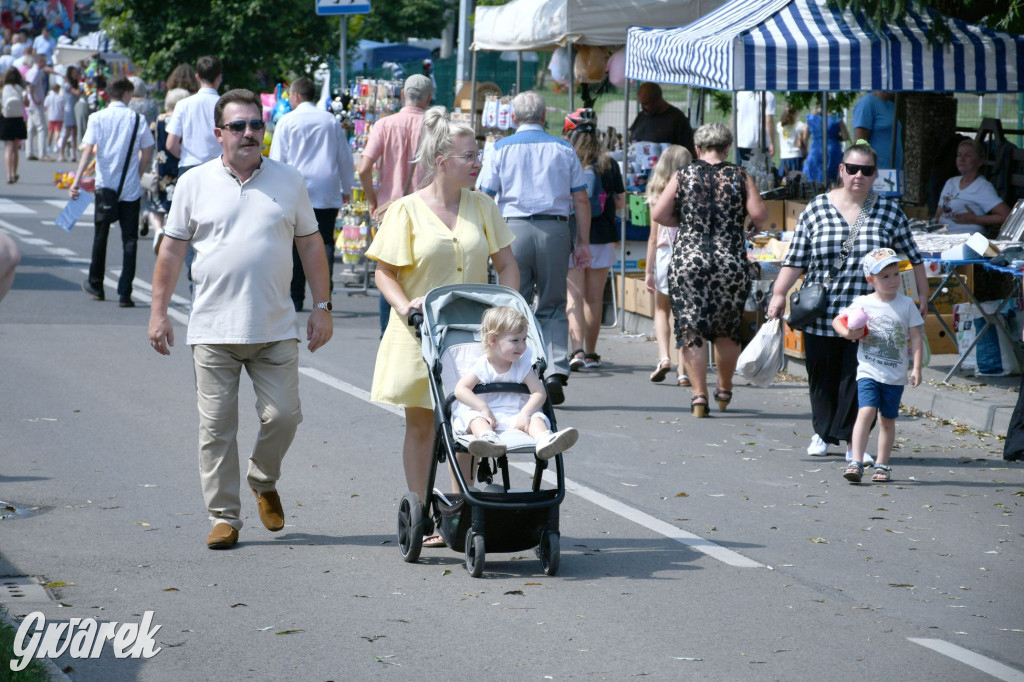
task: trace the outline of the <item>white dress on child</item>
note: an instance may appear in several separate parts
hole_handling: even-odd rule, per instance
[[[528,348],[519,359],[513,363],[507,372],[499,373],[490,363],[486,355],[481,355],[474,363],[471,370],[482,383],[514,383],[521,384],[532,369],[532,352]],[[494,430],[499,433],[514,428],[517,416],[530,397],[529,393],[503,393],[487,393],[478,395],[488,404],[498,422],[498,427]],[[470,423],[474,418],[483,417],[481,413],[455,400],[453,404],[452,418],[454,434],[460,435],[468,432]],[[530,416],[540,416],[550,428],[550,422],[540,410]]]

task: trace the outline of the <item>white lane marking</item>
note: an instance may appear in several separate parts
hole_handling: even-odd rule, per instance
[[[152,289],[150,284],[137,278],[133,282],[133,299],[152,305],[152,299],[151,294],[141,293],[136,289],[143,289],[151,293]],[[168,311],[168,316],[187,326],[189,317],[187,312],[180,311],[173,307],[169,306]],[[119,281],[113,276],[109,274],[105,274],[104,281],[104,286],[116,290]],[[184,305],[187,311],[189,302],[185,299],[176,295],[172,295],[172,301]],[[80,271],[87,275],[89,269],[81,269]],[[114,271],[114,275],[119,275],[119,271]]]
[[[566,490],[613,513],[734,567],[747,568],[759,568],[763,565],[715,543],[678,528],[587,487],[566,479]],[[364,390],[321,371],[307,367],[299,367],[300,373],[331,387],[351,395],[369,403],[369,393]],[[370,403],[380,408],[404,417],[404,410],[398,407],[376,403]],[[522,470],[529,474],[533,473],[532,465],[514,462],[511,466]],[[554,485],[556,481],[548,471],[545,480]]]
[[[42,238],[34,237],[23,237],[22,242],[29,245],[44,246],[53,246],[52,242]]]
[[[983,672],[1005,682],[1024,682],[1024,673],[969,650],[943,640],[924,638],[907,638],[912,642],[933,650],[937,652]]]
[[[54,247],[52,246],[45,249],[51,255],[68,258],[73,258],[77,257],[76,251],[63,247]],[[88,262],[88,259],[77,259],[83,261]]]
[[[36,211],[20,204],[9,199],[0,199],[0,214],[33,214],[37,213]]]
[[[359,399],[404,418],[405,414],[404,409],[396,406],[370,402],[369,392],[315,369],[307,367],[300,367],[299,372],[313,379],[338,390],[353,396]]]
[[[18,227],[4,220],[0,220],[0,227],[16,235],[23,237],[34,235],[31,231]]]
[[[51,199],[49,200],[44,200],[44,203],[48,204],[57,208],[63,210],[68,202],[68,200],[55,200]],[[83,214],[84,215],[94,215],[94,203],[90,203]]]
[[[615,499],[566,478],[565,483],[567,492],[573,493],[609,511],[646,528],[694,549],[731,566],[742,568],[761,568],[763,565],[724,547],[631,507]],[[533,464],[513,463],[512,466],[530,474],[534,471]],[[544,480],[552,485],[556,485],[557,481],[553,472],[547,470],[544,474]]]

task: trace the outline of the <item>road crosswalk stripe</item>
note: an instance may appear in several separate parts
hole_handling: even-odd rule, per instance
[[[9,199],[0,198],[0,214],[33,214],[37,213],[35,210]]]

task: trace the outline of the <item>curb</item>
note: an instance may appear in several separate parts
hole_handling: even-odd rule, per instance
[[[35,658],[37,662],[41,663],[45,670],[48,678],[52,682],[73,682],[53,661],[47,658]],[[9,610],[5,607],[0,613],[0,620],[17,630],[20,625],[20,621],[11,614]],[[0,674],[5,674],[7,670],[0,670]]]

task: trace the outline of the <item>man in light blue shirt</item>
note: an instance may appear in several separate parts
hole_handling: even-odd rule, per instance
[[[892,152],[892,142],[893,126],[896,122],[896,111],[893,92],[873,91],[860,99],[855,106],[853,114],[854,140],[866,139],[877,154],[877,167],[883,169],[902,169],[903,153],[901,135],[901,129],[897,128],[897,139],[895,159]]]
[[[221,147],[214,134],[214,109],[219,98],[217,90],[222,80],[222,67],[219,58],[212,56],[203,56],[197,60],[196,71],[200,86],[199,91],[179,102],[167,124],[167,132],[166,149],[179,159],[179,177],[192,168],[220,156]]]
[[[570,256],[578,268],[589,265],[590,205],[582,167],[573,147],[567,142],[544,132],[546,109],[544,100],[538,93],[527,90],[513,99],[513,121],[518,127],[516,133],[497,142],[486,155],[478,184],[481,189],[495,198],[516,239],[511,246],[520,270],[520,292],[528,302],[536,296],[536,316],[542,331],[550,373],[544,383],[553,404],[565,402],[563,389],[568,379],[568,322],[566,313],[567,279]],[[575,207],[576,234],[574,246],[569,224],[570,207]]]
[[[335,223],[341,206],[351,195],[355,172],[351,151],[341,123],[328,111],[316,108],[316,93],[312,79],[300,77],[291,84],[290,95],[291,111],[279,120],[274,133],[269,155],[271,159],[291,165],[303,175],[325,247],[332,284],[335,252]],[[299,252],[293,244],[293,277],[291,283],[291,297],[297,312],[303,309],[306,286],[306,280]]]

